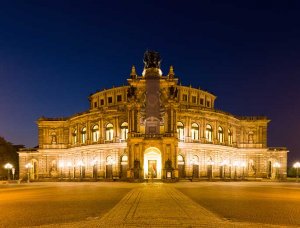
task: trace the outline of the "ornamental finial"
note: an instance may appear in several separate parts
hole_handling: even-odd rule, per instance
[[[168,75],[169,79],[173,79],[175,75],[174,71],[173,66],[170,66],[169,72]]]
[[[137,77],[135,66],[133,64],[130,75],[132,79],[136,79]]]

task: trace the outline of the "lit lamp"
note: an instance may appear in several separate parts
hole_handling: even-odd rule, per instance
[[[278,173],[279,175],[278,171],[279,173],[279,170],[280,166],[281,167],[280,163],[276,162],[273,164],[273,166],[276,170],[276,179],[280,178],[279,177]]]
[[[27,181],[29,184],[30,180],[30,169],[32,168],[32,164],[31,163],[27,163],[25,166],[25,167],[27,170]]]
[[[13,167],[13,165],[9,163],[8,163],[4,165],[4,168],[7,169],[8,175],[8,180],[10,180],[10,171]]]
[[[64,162],[62,161],[59,162],[60,174],[60,176],[61,180],[63,175],[62,174],[64,166]]]
[[[296,182],[298,182],[298,176],[299,178],[298,174],[299,176],[298,170],[300,166],[300,162],[296,162],[293,166],[295,169],[296,167]]]

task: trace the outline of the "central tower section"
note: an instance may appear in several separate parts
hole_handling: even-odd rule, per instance
[[[146,51],[144,55],[144,68],[143,75],[146,81],[146,90],[145,115],[146,119],[145,124],[146,124],[145,133],[148,134],[160,134],[160,124],[162,121],[162,117],[160,95],[160,80],[162,73],[160,67],[161,58],[158,52],[150,51]]]

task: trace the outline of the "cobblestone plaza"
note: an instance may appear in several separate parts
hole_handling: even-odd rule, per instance
[[[1,210],[0,219],[0,227],[30,227],[34,226],[49,227],[277,227],[300,226],[300,189],[298,183],[261,182],[182,182],[169,184],[160,182],[148,183],[123,183],[119,182],[75,183],[66,182],[62,183],[36,183],[13,185],[0,185],[0,207],[6,210]]]

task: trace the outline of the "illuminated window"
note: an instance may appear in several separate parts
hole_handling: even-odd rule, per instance
[[[128,124],[129,123],[125,122],[123,124],[122,122],[121,129],[121,139],[123,140],[127,140],[128,136]]]
[[[212,129],[211,125],[207,124],[206,126],[205,137],[207,141],[212,142]]]
[[[184,126],[182,122],[177,122],[177,129],[178,139],[182,141],[184,140]]]
[[[93,142],[97,142],[99,138],[99,126],[98,125],[94,125],[92,129],[92,138]]]
[[[187,99],[187,94],[183,94],[182,99],[183,101],[187,102],[188,98]]]
[[[73,132],[72,136],[73,140],[73,143],[76,144],[77,142],[77,132],[76,128]]]
[[[233,141],[233,136],[231,131],[230,130],[229,128],[228,130],[228,144],[231,145]]]
[[[177,161],[178,165],[183,165],[184,163],[184,159],[182,155],[178,155],[177,157]]]
[[[224,135],[223,128],[219,126],[218,129],[218,139],[220,143],[223,143],[224,141]]]
[[[82,127],[81,134],[81,141],[83,144],[86,143],[86,127],[84,127],[83,129]]]
[[[122,162],[128,162],[128,156],[127,155],[123,155],[121,159]]]
[[[199,128],[198,124],[194,123],[193,123],[191,128],[191,132],[192,140],[199,140]]]
[[[109,124],[106,125],[106,140],[111,141],[113,140],[114,134],[113,129],[113,125],[109,123]]]

